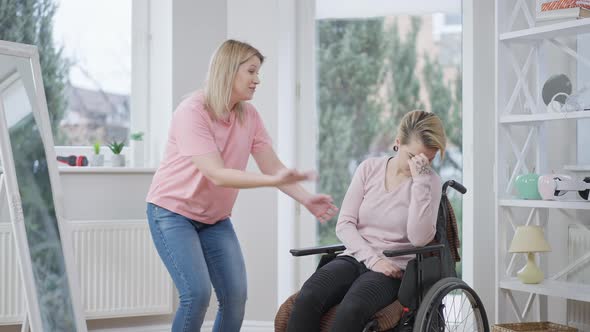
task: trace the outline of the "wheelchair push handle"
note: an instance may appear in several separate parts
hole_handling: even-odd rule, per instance
[[[449,180],[445,182],[443,186],[443,194],[445,194],[449,186],[456,190],[462,194],[465,194],[467,191],[467,189],[460,183],[456,181],[453,180]]]

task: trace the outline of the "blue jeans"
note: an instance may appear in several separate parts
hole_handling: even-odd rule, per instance
[[[151,233],[155,246],[179,293],[180,304],[175,316],[172,327],[172,332],[191,332],[200,331],[210,300],[212,283],[218,300],[218,310],[213,330],[217,332],[228,332],[239,331],[243,320],[247,295],[247,288],[245,264],[239,243],[231,222],[228,218],[211,225],[192,220],[148,202],[147,215]]]

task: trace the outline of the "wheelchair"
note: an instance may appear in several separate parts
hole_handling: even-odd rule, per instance
[[[454,214],[446,191],[450,187],[464,194],[467,189],[458,182],[451,180],[443,183],[441,202],[439,207],[435,237],[432,243],[424,247],[395,250],[387,250],[382,253],[387,257],[391,257],[414,254],[415,258],[409,261],[403,276],[397,300],[379,311],[373,317],[364,327],[363,332],[386,332],[409,331],[423,332],[466,331],[489,332],[490,328],[484,306],[475,291],[462,280],[456,277],[455,264],[459,259],[457,247],[459,247],[457,229]],[[321,254],[318,269],[333,259],[346,249],[343,244],[289,250],[295,257]],[[294,293],[281,305],[275,317],[275,332],[286,331],[291,311],[298,293]],[[323,315],[320,325],[320,332],[329,331],[334,318],[337,305]]]

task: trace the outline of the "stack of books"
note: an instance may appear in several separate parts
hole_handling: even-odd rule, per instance
[[[540,0],[540,11],[536,16],[537,21],[561,20],[568,19],[577,19],[590,17],[590,0]]]

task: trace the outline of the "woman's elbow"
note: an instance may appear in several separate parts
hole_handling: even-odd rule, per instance
[[[338,222],[335,228],[335,232],[336,236],[340,237],[338,236],[341,234],[342,230],[342,227]]]
[[[344,231],[348,228],[346,223],[344,222],[338,221],[335,228],[335,233],[338,238],[341,239],[341,236]]]
[[[408,234],[408,238],[411,244],[415,247],[423,247],[429,244],[434,239],[435,233],[434,231],[427,233],[422,233],[414,234],[410,233]]]
[[[223,176],[222,176],[214,171],[209,171],[205,172],[202,172],[204,177],[216,186],[223,187],[225,187],[227,184]]]

